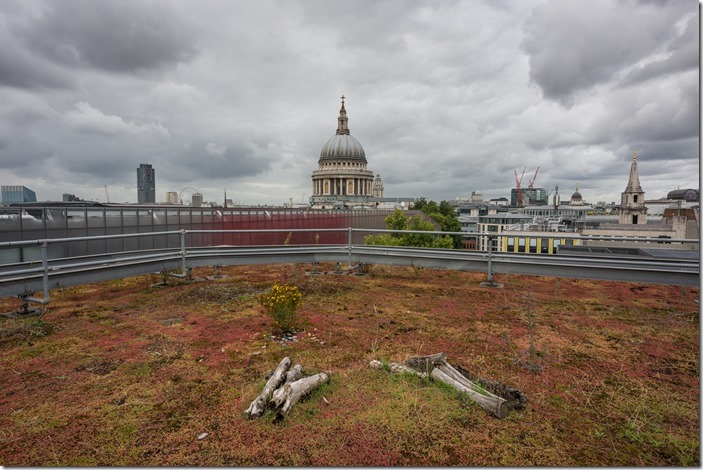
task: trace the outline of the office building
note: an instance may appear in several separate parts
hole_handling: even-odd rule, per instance
[[[139,204],[152,203],[152,204],[156,202],[155,193],[155,171],[150,164],[141,164],[137,170],[138,201]]]
[[[7,204],[14,203],[37,202],[36,196],[35,192],[25,186],[17,185],[2,185],[0,189],[2,199],[2,203]]]
[[[170,191],[166,193],[166,202],[169,204],[178,204],[179,202],[178,197],[178,193],[176,192]]]
[[[545,188],[520,188],[519,192],[517,188],[511,188],[511,205],[515,207],[523,207],[529,205],[547,205],[549,193]],[[522,201],[518,205],[518,194],[521,194]]]
[[[203,207],[203,194],[201,193],[194,193],[192,196],[192,201],[191,203],[192,207]]]

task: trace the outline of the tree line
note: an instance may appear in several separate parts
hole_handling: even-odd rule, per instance
[[[394,231],[386,234],[365,236],[365,244],[370,245],[427,247],[436,248],[460,248],[462,236],[458,235],[446,235],[442,236],[433,234],[403,233],[409,231],[437,231],[435,225],[431,222],[418,215],[410,217],[400,210],[396,210],[384,220],[386,228]],[[448,202],[443,200],[438,204],[433,200],[428,201],[423,197],[415,201],[411,209],[422,211],[439,225],[442,232],[461,232],[461,224],[454,209]]]

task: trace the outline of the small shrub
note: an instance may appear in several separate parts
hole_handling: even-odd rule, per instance
[[[259,299],[261,304],[275,320],[277,329],[281,333],[292,332],[296,324],[296,311],[302,299],[302,294],[297,286],[282,285],[276,284],[269,291],[262,294]]]

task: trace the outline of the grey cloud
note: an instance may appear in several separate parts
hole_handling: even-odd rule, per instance
[[[638,157],[638,161],[643,162],[657,162],[657,171],[661,171],[662,167],[658,163],[665,163],[666,166],[670,166],[670,170],[676,169],[684,162],[693,162],[698,154],[698,147],[699,143],[697,138],[689,138],[680,140],[667,142],[647,142],[637,145]]]
[[[0,12],[0,53],[0,85],[23,89],[62,88],[70,88],[74,80],[62,69],[44,59],[36,57],[24,47],[22,43],[18,42],[11,32],[7,30],[7,20],[2,22],[3,16]]]
[[[658,50],[662,42],[666,42],[675,36],[675,22],[681,18],[685,11],[672,4],[686,2],[667,2],[641,6],[628,1],[595,0],[587,3],[577,0],[552,0],[535,9],[524,25],[525,35],[522,46],[529,57],[531,80],[539,86],[545,97],[567,105],[573,104],[574,93],[614,79],[618,73]]]
[[[88,102],[80,102],[75,104],[73,109],[64,113],[63,118],[64,123],[70,128],[79,132],[91,134],[96,134],[108,136],[112,135],[147,134],[154,134],[160,136],[166,136],[170,133],[159,122],[142,123],[128,122],[119,116],[113,115],[107,115],[100,110],[93,107]]]
[[[42,174],[44,170],[42,166],[47,160],[51,158],[53,150],[52,145],[44,140],[42,136],[33,133],[29,133],[20,137],[14,136],[6,138],[0,142],[0,169],[12,171],[17,171],[21,174],[25,175],[34,174]]]
[[[209,142],[190,145],[178,156],[169,160],[168,165],[173,167],[164,169],[169,177],[175,181],[184,182],[196,179],[234,179],[257,175],[267,170],[276,158],[275,152],[265,145],[252,143],[242,144],[237,143],[231,144],[218,144]]]
[[[682,185],[698,166],[698,72],[689,66],[698,47],[697,5],[683,1],[648,3],[625,0],[501,2],[473,0],[425,2],[229,0],[124,2],[0,0],[0,43],[7,39],[13,48],[0,50],[0,71],[9,70],[0,83],[0,171],[18,183],[55,194],[38,194],[40,198],[60,198],[61,192],[102,192],[108,183],[112,200],[136,201],[136,166],[151,162],[157,171],[157,194],[190,186],[200,189],[208,200],[221,199],[224,186],[249,203],[278,203],[310,193],[310,173],[316,169],[320,148],[336,129],[340,94],[346,94],[350,130],[366,149],[369,170],[380,171],[389,196],[425,196],[439,201],[481,190],[486,197],[508,196],[514,183],[513,170],[527,166],[526,178],[540,165],[539,187],[560,186],[562,195],[571,195],[578,180],[585,198],[616,200],[625,185],[633,146],[640,149],[643,176],[657,167],[669,176],[642,182],[646,190],[668,191],[678,176]]]
[[[406,46],[397,33],[402,29],[413,9],[406,8],[408,3],[401,0],[390,0],[381,2],[365,0],[353,2],[345,2],[321,0],[301,1],[302,11],[305,19],[313,23],[319,28],[327,28],[332,30],[338,35],[337,40],[341,51],[369,47],[386,52],[401,51]]]
[[[648,80],[654,79],[661,76],[688,70],[693,70],[698,69],[700,57],[700,48],[698,40],[700,32],[699,29],[699,19],[697,15],[692,15],[687,24],[684,33],[673,41],[667,49],[670,55],[666,58],[647,63],[631,71],[623,80],[623,85],[629,85]]]
[[[132,72],[157,68],[181,62],[186,62],[194,57],[197,51],[193,42],[194,35],[186,19],[169,3],[154,3],[130,0],[97,2],[89,0],[66,0],[59,2],[47,2],[42,4],[42,13],[36,21],[16,27],[16,31],[22,36],[25,43],[39,54],[59,64],[67,66],[87,66],[114,72]]]

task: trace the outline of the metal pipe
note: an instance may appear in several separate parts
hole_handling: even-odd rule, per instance
[[[353,230],[350,226],[348,229],[348,270],[351,271],[352,265],[352,232]]]

